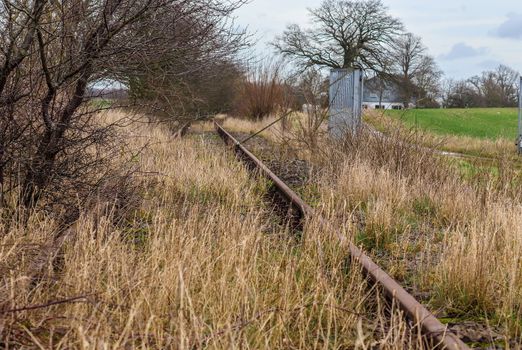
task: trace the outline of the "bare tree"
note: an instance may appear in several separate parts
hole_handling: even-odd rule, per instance
[[[442,73],[438,68],[433,58],[426,54],[426,48],[422,43],[422,39],[409,32],[396,38],[389,58],[390,64],[389,71],[385,73],[386,77],[395,82],[399,89],[400,94],[405,107],[415,98],[417,104],[421,104],[427,100],[433,100],[437,94],[439,89],[439,81]]]
[[[444,89],[443,98],[445,107],[450,108],[462,108],[475,107],[480,106],[481,102],[481,98],[477,95],[476,91],[470,83],[466,80],[447,80],[444,84]]]
[[[479,76],[474,76],[468,79],[457,81],[447,85],[444,93],[445,105],[449,107],[513,107],[517,105],[517,84],[519,73],[505,65],[501,65],[492,71],[485,71]]]
[[[195,61],[193,56],[183,54],[198,45],[204,45],[200,52],[211,52],[217,40],[234,40],[225,35],[224,18],[228,18],[235,9],[242,4],[243,0],[103,0],[85,3],[78,0],[66,0],[62,2],[3,0],[0,13],[1,54],[0,67],[0,193],[18,193],[19,203],[26,208],[34,208],[45,195],[52,192],[59,195],[83,189],[89,190],[101,183],[95,178],[91,179],[85,174],[102,170],[99,147],[111,144],[113,149],[117,149],[111,141],[115,125],[103,125],[93,119],[94,108],[87,93],[90,85],[109,79],[121,80],[142,67],[158,64],[166,56],[175,56],[175,61],[188,74],[198,68],[205,60]],[[181,27],[190,17],[193,28],[182,41],[172,28]]]
[[[199,9],[187,14],[174,26],[156,25],[148,30],[155,37],[168,36],[165,44],[170,50],[151,51],[147,52],[147,60],[157,62],[152,65],[143,65],[128,68],[118,79],[128,82],[133,97],[150,106],[159,107],[169,115],[179,115],[190,118],[200,114],[228,111],[232,104],[234,86],[243,74],[242,66],[237,62],[238,53],[248,46],[248,36],[244,29],[236,27],[230,16],[241,2],[234,1],[220,7],[218,12],[214,7],[203,6]]]
[[[519,75],[516,71],[504,65],[500,65],[493,71],[484,71],[480,80],[481,85],[479,92],[483,98],[487,107],[514,107],[517,103],[517,83]]]
[[[308,9],[313,25],[310,29],[303,30],[296,24],[290,25],[282,35],[276,39],[274,45],[280,53],[293,60],[304,69],[315,66],[337,68],[349,68],[357,64],[376,70],[381,70],[382,61],[388,52],[387,48],[393,42],[395,35],[402,31],[403,27],[401,21],[387,14],[387,9],[380,0],[362,0],[358,1],[324,0],[318,9]]]

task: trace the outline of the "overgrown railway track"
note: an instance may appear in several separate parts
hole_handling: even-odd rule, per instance
[[[412,326],[419,329],[421,333],[435,348],[446,349],[471,349],[455,335],[396,281],[374,262],[359,248],[348,240],[348,238],[317,213],[305,202],[283,181],[277,176],[260,160],[220,125],[215,121],[214,124],[217,132],[223,140],[250,169],[257,171],[273,183],[273,187],[288,204],[294,220],[298,220],[302,222],[314,217],[323,225],[334,232],[340,244],[346,247],[352,260],[361,267],[366,276],[374,283],[383,289],[387,297],[400,307]]]

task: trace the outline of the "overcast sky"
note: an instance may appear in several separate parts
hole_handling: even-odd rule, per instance
[[[382,0],[392,15],[401,19],[405,25],[407,30],[421,36],[431,55],[435,57],[439,65],[447,77],[466,78],[477,74],[486,69],[491,69],[501,63],[522,72],[522,0]],[[253,0],[237,12],[237,23],[243,26],[248,26],[251,32],[255,32],[258,43],[255,49],[262,54],[273,50],[265,44],[284,31],[287,24],[296,23],[305,27],[308,22],[307,8],[316,8],[322,0]]]

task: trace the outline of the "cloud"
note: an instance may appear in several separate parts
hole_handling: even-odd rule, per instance
[[[522,14],[512,13],[507,15],[508,19],[499,26],[494,33],[497,36],[503,38],[518,39],[522,39]]]
[[[440,56],[440,58],[444,60],[454,60],[464,58],[468,58],[473,57],[480,56],[487,53],[488,49],[484,47],[479,48],[475,48],[462,42],[454,45],[448,53]]]

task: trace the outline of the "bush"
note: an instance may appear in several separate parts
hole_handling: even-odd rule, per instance
[[[244,117],[258,120],[281,111],[286,111],[291,105],[292,97],[291,88],[285,81],[282,75],[283,65],[281,62],[275,62],[268,60],[260,62],[257,66],[248,69],[244,79],[239,83],[237,94],[232,113],[238,117]]]

